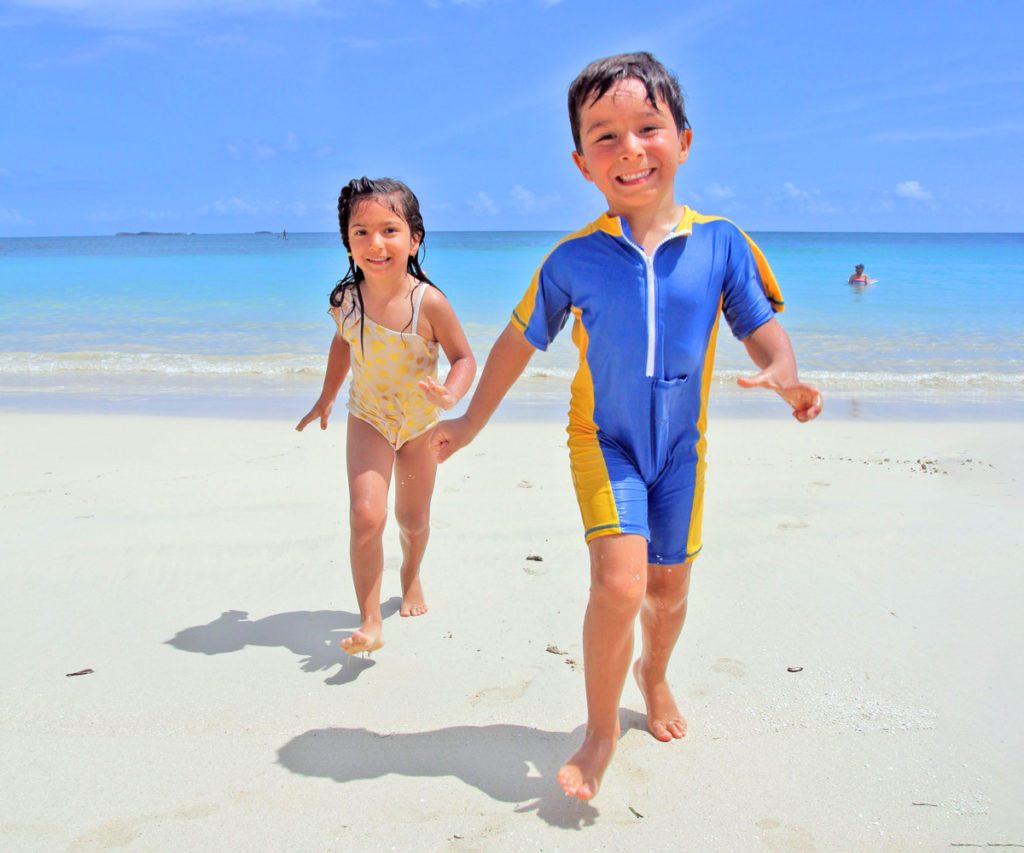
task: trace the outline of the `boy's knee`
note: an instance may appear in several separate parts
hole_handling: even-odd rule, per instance
[[[350,509],[350,520],[353,533],[366,535],[382,532],[386,524],[387,516],[387,507],[368,500],[360,500],[352,503]]]
[[[594,572],[591,585],[591,598],[605,606],[626,610],[638,610],[644,598],[645,592],[645,580],[642,573],[629,569]]]

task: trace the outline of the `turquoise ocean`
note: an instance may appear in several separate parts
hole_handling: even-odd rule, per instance
[[[278,234],[0,238],[0,410],[120,412],[194,415],[299,418],[318,393],[334,323],[327,315],[327,296],[343,270],[345,254],[336,233]],[[752,234],[766,253],[782,286],[787,308],[780,318],[793,339],[803,378],[821,386],[832,414],[856,417],[971,417],[1016,418],[1024,416],[1024,234],[861,234],[765,232]],[[481,365],[540,261],[563,234],[556,232],[474,232],[428,233],[425,269],[454,305]],[[506,414],[562,417],[576,357],[567,328],[549,351],[537,355],[509,398]],[[769,395],[736,389],[735,376],[751,371],[744,352],[722,324],[712,405],[757,413],[777,410]],[[877,284],[861,291],[845,284],[856,263],[864,263]]]

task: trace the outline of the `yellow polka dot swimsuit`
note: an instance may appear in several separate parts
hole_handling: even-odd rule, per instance
[[[439,420],[436,406],[428,400],[418,383],[429,376],[437,378],[438,342],[427,340],[416,332],[423,296],[429,284],[419,283],[413,293],[413,316],[408,332],[399,332],[383,326],[368,317],[364,317],[362,342],[360,338],[359,308],[352,289],[346,290],[342,305],[329,309],[338,327],[338,333],[350,346],[352,375],[348,405],[348,410],[352,415],[374,427],[397,451],[402,445],[432,428]]]

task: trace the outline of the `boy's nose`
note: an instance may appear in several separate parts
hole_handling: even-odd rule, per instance
[[[641,141],[638,136],[632,133],[627,133],[622,137],[621,154],[622,158],[631,158],[642,152],[642,146]]]

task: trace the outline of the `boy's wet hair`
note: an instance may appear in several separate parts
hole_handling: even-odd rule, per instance
[[[419,240],[418,253],[409,256],[407,268],[409,274],[418,280],[436,287],[423,272],[421,264],[425,254],[425,230],[418,199],[408,186],[399,180],[388,178],[371,179],[365,176],[353,179],[341,189],[338,200],[338,222],[342,241],[348,253],[349,266],[345,275],[335,286],[330,296],[330,304],[335,307],[342,306],[346,290],[352,290],[355,298],[346,318],[358,307],[360,324],[360,341],[363,336],[363,318],[364,312],[361,285],[365,278],[363,271],[358,267],[352,254],[348,229],[352,214],[363,201],[373,200],[389,208],[408,225],[413,238]]]
[[[617,83],[624,80],[635,79],[644,85],[649,103],[655,107],[659,98],[666,104],[679,132],[689,128],[690,124],[686,116],[684,99],[678,79],[670,72],[649,52],[637,52],[616,55],[596,60],[583,69],[570,86],[568,94],[568,108],[573,139],[577,152],[582,153],[580,121],[583,108],[599,100]]]

